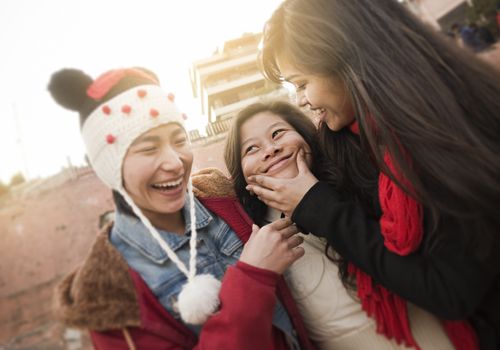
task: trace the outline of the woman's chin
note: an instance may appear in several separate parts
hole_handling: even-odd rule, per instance
[[[333,120],[327,120],[325,124],[326,124],[328,128],[332,131],[338,131],[340,130],[339,126],[335,123],[334,122]]]
[[[292,168],[294,169],[283,169],[275,173],[269,174],[266,175],[269,176],[273,178],[282,179],[290,179],[295,177],[298,175],[298,171],[296,167]]]

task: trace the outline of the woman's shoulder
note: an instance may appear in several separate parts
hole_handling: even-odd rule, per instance
[[[235,193],[231,179],[220,170],[216,168],[206,168],[197,172],[192,175],[193,189],[195,195],[200,198],[223,197],[234,197]]]
[[[98,234],[84,262],[60,282],[56,289],[54,310],[57,318],[63,323],[71,327],[96,330],[116,329],[139,324],[139,308],[133,280],[129,272],[129,267],[118,251],[109,240],[109,235],[112,226],[111,222]]]

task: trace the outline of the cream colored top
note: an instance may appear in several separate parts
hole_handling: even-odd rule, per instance
[[[367,316],[362,309],[359,301],[348,293],[338,275],[338,266],[325,256],[326,241],[311,234],[307,235],[300,234],[304,239],[303,247],[305,251],[305,255],[297,261],[285,272],[285,276],[303,319],[308,330],[310,339],[314,341],[319,349],[326,350],[408,349],[377,333],[375,321]],[[408,312],[413,335],[422,350],[450,350],[454,349],[438,319],[429,313],[413,305],[408,302]],[[266,218],[270,222],[280,217],[280,213],[270,209]]]

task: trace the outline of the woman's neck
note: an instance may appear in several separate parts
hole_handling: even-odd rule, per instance
[[[273,222],[279,219],[280,219],[282,212],[274,208],[268,206],[267,209],[265,217],[265,220],[268,222]]]
[[[152,225],[158,229],[174,233],[181,235],[185,235],[185,228],[186,226],[182,210],[180,210],[174,213],[167,213],[169,214],[146,212],[144,213],[148,218],[151,221]]]

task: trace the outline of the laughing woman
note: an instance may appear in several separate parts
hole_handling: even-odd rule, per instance
[[[94,346],[99,349],[312,349],[281,273],[303,254],[296,228],[286,218],[252,231],[251,222],[232,195],[231,188],[220,184],[221,173],[207,171],[191,180],[190,176],[193,156],[180,113],[158,84],[156,76],[145,69],[121,69],[108,72],[94,81],[81,71],[65,69],[54,74],[48,87],[56,101],[65,107],[79,112],[88,156],[96,174],[113,192],[117,210],[114,223],[99,234],[85,261],[59,285],[57,296],[57,315],[65,325],[89,330]]]
[[[225,150],[226,164],[233,180],[236,194],[247,211],[254,221],[261,225],[278,220],[282,212],[265,204],[246,190],[249,176],[264,175],[278,179],[295,178],[300,171],[299,167],[302,163],[300,154],[301,150],[306,154],[304,166],[319,176],[328,178],[328,172],[322,164],[317,142],[315,125],[297,108],[288,103],[278,101],[266,103],[259,103],[248,106],[237,115],[230,130]],[[303,247],[306,254],[287,269],[285,275],[311,338],[321,350],[407,349],[404,345],[390,339],[377,331],[376,324],[362,308],[361,303],[355,297],[354,283],[346,278],[346,263],[326,245],[326,240],[315,236],[300,234],[304,239]],[[413,334],[424,350],[449,350],[453,347],[436,317],[414,305],[410,305],[409,314]]]

